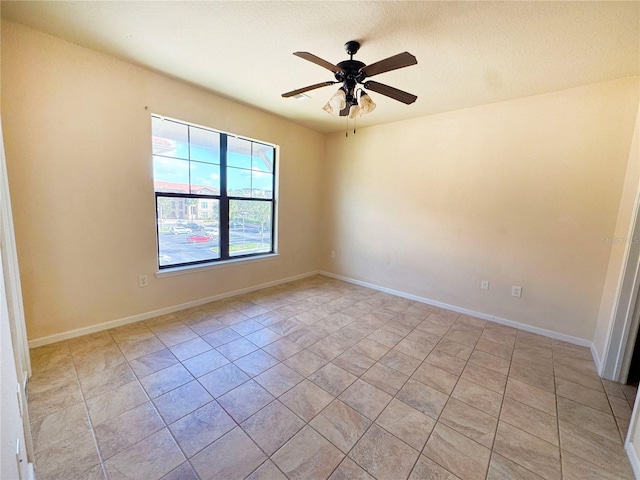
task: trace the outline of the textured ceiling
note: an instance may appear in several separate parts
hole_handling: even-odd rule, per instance
[[[311,91],[307,101],[280,98],[285,91],[333,79],[329,71],[292,55],[293,51],[308,51],[335,64],[348,57],[342,46],[347,40],[359,40],[363,45],[355,58],[368,64],[406,50],[418,58],[418,65],[376,76],[375,80],[418,95],[417,102],[408,106],[374,93],[370,93],[379,108],[358,120],[358,126],[373,125],[578,86],[638,74],[640,59],[640,2],[400,2],[382,1],[310,2],[290,1],[230,2],[92,1],[64,2],[4,1],[1,5],[2,17],[169,75],[324,132],[343,130],[346,122],[320,109],[337,87],[331,86]]]

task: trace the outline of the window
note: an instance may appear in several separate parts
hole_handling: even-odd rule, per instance
[[[192,265],[274,253],[275,191],[275,146],[242,138],[174,120],[153,115],[152,120],[153,167],[157,222],[158,262],[160,269],[181,266]]]

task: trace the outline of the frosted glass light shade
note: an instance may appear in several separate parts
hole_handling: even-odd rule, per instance
[[[376,105],[368,94],[363,91],[360,96],[359,109],[359,116],[369,113],[375,109]]]
[[[346,107],[346,95],[343,89],[338,89],[338,91],[331,97],[327,103],[322,109],[333,115],[338,115],[340,111]]]

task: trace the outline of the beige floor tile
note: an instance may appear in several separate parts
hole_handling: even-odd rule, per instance
[[[272,456],[272,460],[287,477],[292,480],[319,480],[327,478],[342,460],[344,456],[339,450],[310,427],[306,426],[286,444]]]
[[[193,380],[195,378],[180,364],[175,365],[149,375],[140,379],[140,382],[150,398],[155,398],[169,391]]]
[[[504,394],[508,377],[506,376],[476,364],[468,363],[465,368],[460,378],[480,385],[500,394]]]
[[[554,377],[552,373],[543,372],[529,366],[519,363],[512,363],[509,373],[509,377],[550,392],[555,393],[555,386]]]
[[[536,334],[528,332],[522,331],[517,332],[516,342],[525,345],[527,345],[548,348],[551,348],[552,342],[550,338],[546,337]]]
[[[115,478],[118,473],[126,478],[141,478],[152,480],[160,478],[184,462],[185,458],[166,428],[137,443],[104,463],[110,479]]]
[[[389,348],[393,348],[403,337],[403,335],[388,331],[381,328],[375,331],[366,338],[373,341]]]
[[[287,338],[283,338],[263,347],[264,350],[281,361],[283,361],[301,351],[304,348],[292,341]]]
[[[153,402],[161,416],[167,424],[173,423],[175,421],[200,407],[210,402],[214,398],[196,381],[192,381],[154,399]]]
[[[552,415],[556,416],[556,398],[554,394],[509,377],[505,394],[508,397]]]
[[[91,398],[86,401],[90,417],[93,425],[97,425],[109,419],[148,401],[147,395],[137,380],[116,388],[110,392]]]
[[[444,338],[473,348],[479,339],[481,334],[481,329],[456,329],[454,325],[444,336]]]
[[[228,359],[217,351],[213,349],[183,361],[182,364],[195,378],[199,377],[229,363]]]
[[[617,420],[630,420],[632,412],[632,408],[626,400],[615,397],[609,397],[608,400],[615,416]]]
[[[427,345],[405,338],[398,343],[393,349],[408,355],[422,362],[431,351],[434,345]]]
[[[607,414],[565,398],[559,397],[557,401],[558,403],[558,415],[560,420],[573,424],[614,441],[619,440],[619,434],[615,420],[612,414]]]
[[[382,357],[379,362],[384,365],[408,376],[415,372],[422,362],[422,361],[403,353],[395,348],[393,348]]]
[[[308,377],[311,381],[335,397],[339,395],[355,381],[357,377],[333,364],[334,363],[329,363]]]
[[[376,480],[349,458],[347,456],[340,464],[329,478],[329,480]]]
[[[311,346],[323,338],[328,335],[328,332],[324,329],[316,325],[312,326],[306,326],[288,335],[289,336],[285,337],[294,342],[303,348],[306,348]]]
[[[523,353],[515,349],[512,358],[512,364],[516,363],[525,365],[536,369],[546,373],[552,374],[554,373],[553,364],[552,358],[547,358],[534,355],[533,354]]]
[[[40,372],[53,367],[61,366],[72,367],[72,358],[71,351],[67,342],[64,341],[36,348],[30,350],[30,355],[31,367],[34,372]]]
[[[119,347],[115,343],[102,347],[96,347],[95,349],[89,350],[80,355],[74,355],[74,362],[79,378],[86,378],[94,375],[106,369],[117,365],[124,364],[127,360],[122,353]]]
[[[130,362],[130,365],[135,374],[140,378],[163,369],[169,367],[178,363],[178,360],[169,349],[164,348],[148,355],[136,359]]]
[[[198,380],[215,399],[239,386],[249,380],[249,377],[231,362],[198,378]]]
[[[489,448],[492,448],[498,421],[498,419],[451,397],[447,403],[438,420],[440,422],[456,431]]]
[[[592,389],[570,381],[560,378],[556,378],[557,391],[557,395],[596,409],[602,412],[610,414],[612,413],[607,396],[604,392]]]
[[[464,480],[481,480],[485,478],[490,456],[490,450],[465,436],[438,422],[428,441],[423,452],[428,458]]]
[[[448,395],[450,395],[459,379],[459,377],[432,365],[424,363],[414,372],[411,378],[420,382]]]
[[[191,463],[202,480],[245,478],[266,460],[266,456],[255,444],[240,427],[237,427],[191,458]]]
[[[34,421],[73,405],[82,401],[83,397],[78,380],[72,379],[70,383],[56,388],[39,392],[31,392],[29,386],[28,400],[29,416],[31,421]]]
[[[604,391],[601,380],[595,373],[585,372],[577,368],[575,368],[570,366],[554,364],[554,370],[555,376],[561,378],[568,380],[599,391]]]
[[[71,352],[74,357],[81,357],[94,350],[100,347],[104,347],[115,344],[112,335],[107,331],[101,331],[95,333],[74,338],[67,341],[67,343]]]
[[[348,453],[349,451],[365,432],[371,423],[371,421],[346,404],[341,401],[336,399],[311,421],[310,425],[344,453]]]
[[[281,396],[280,399],[286,406],[303,419],[308,422],[332,401],[334,397],[310,381],[306,379]]]
[[[78,403],[73,405],[35,421],[31,422],[31,431],[33,442],[34,451],[38,452],[52,446],[56,443],[75,436],[82,433],[90,428],[85,405],[81,403]]]
[[[228,327],[224,327],[213,331],[201,336],[205,341],[213,347],[218,347],[231,342],[235,340],[242,338],[238,333]]]
[[[352,345],[346,342],[340,343],[337,341],[340,339],[330,336],[324,338],[308,348],[309,351],[323,358],[327,361],[330,361],[337,357],[346,351]]]
[[[405,337],[407,339],[416,342],[421,343],[428,346],[433,347],[441,340],[441,336],[432,334],[426,331],[416,328]]]
[[[371,358],[357,352],[353,347],[336,358],[331,362],[339,367],[356,376],[361,376],[376,362]]]
[[[175,345],[197,338],[197,334],[183,323],[178,321],[179,322],[167,323],[155,328],[151,328],[162,343],[169,347]]]
[[[262,386],[274,396],[278,397],[304,380],[304,377],[283,363],[281,363],[255,377],[254,380]]]
[[[264,328],[262,324],[252,319],[250,319],[231,325],[230,328],[238,333],[243,336],[247,336],[252,333]],[[265,313],[263,310],[261,313]]]
[[[394,398],[376,420],[376,423],[418,451],[422,450],[435,424],[435,420],[410,406]]]
[[[135,359],[163,349],[166,347],[156,336],[152,334],[154,336],[133,342],[118,343],[118,346],[127,360],[130,361]]]
[[[530,471],[506,458],[494,452],[492,453],[487,480],[543,480],[543,477],[541,477],[535,473]]]
[[[473,352],[473,348],[444,338],[439,341],[434,349],[435,351],[445,353],[452,356],[456,357],[462,360],[467,361]]]
[[[622,478],[608,470],[587,462],[580,458],[566,451],[562,451],[563,480],[619,480]],[[634,476],[626,476],[627,479],[632,480]]]
[[[303,351],[288,358],[284,363],[302,375],[306,377],[312,374],[328,362],[326,359],[307,350],[303,350]]]
[[[135,380],[135,375],[127,363],[123,363],[105,368],[99,372],[93,373],[87,376],[79,374],[80,384],[86,399],[91,398],[109,392],[118,387]]]
[[[388,346],[376,341],[369,336],[355,344],[352,348],[355,352],[368,357],[376,361],[377,361],[381,358],[392,348]]]
[[[446,404],[448,396],[437,390],[410,378],[396,396],[396,398],[416,409],[433,418],[437,419]]]
[[[216,347],[216,350],[226,357],[229,361],[234,361],[258,349],[258,347],[253,344],[249,341],[242,337],[240,338]]]
[[[560,456],[558,447],[544,441],[526,432],[501,421],[499,423],[494,446],[494,451],[523,467],[538,474],[548,480],[557,479],[561,478]]]
[[[435,366],[452,374],[457,376],[461,375],[466,364],[466,361],[443,352],[437,350],[437,345],[436,347],[425,360],[425,363]]]
[[[243,421],[274,400],[273,396],[256,382],[251,379],[238,387],[223,395],[217,398],[218,403],[238,422]]]
[[[358,379],[340,395],[339,399],[370,419],[373,420],[380,414],[392,398],[389,394],[360,379]]]
[[[485,333],[483,334],[476,344],[475,349],[476,350],[480,351],[497,356],[505,360],[510,361],[513,353],[513,345],[497,343],[486,338]]]
[[[200,354],[212,349],[211,345],[200,337],[181,343],[169,347],[169,349],[178,360],[182,361]]]
[[[391,395],[395,395],[408,379],[409,377],[398,371],[379,363],[375,363],[361,378],[368,383],[382,390]]]
[[[217,402],[213,401],[168,426],[181,448],[188,457],[191,457],[204,448],[231,430],[236,427],[236,423],[220,406]]]
[[[560,442],[562,450],[566,450],[582,459],[602,468],[610,471],[622,477],[629,476],[631,473],[629,462],[625,451],[620,440],[613,441],[584,429],[561,420],[559,423],[560,437]]]
[[[271,455],[275,452],[299,431],[306,424],[301,419],[287,408],[280,402],[276,400],[244,421],[240,426],[267,455]]]
[[[260,328],[262,329],[252,332],[245,337],[254,344],[261,348],[274,342],[282,338],[282,336],[278,334],[267,328]]]
[[[558,429],[557,417],[548,414],[507,397],[505,397],[500,416],[500,420],[536,436],[541,439],[556,446],[559,446]]]
[[[47,448],[35,453],[35,461],[37,468],[37,475],[38,480],[49,480],[72,479],[80,476],[100,463],[93,436],[90,430],[84,430],[83,432],[55,443],[51,445]]]
[[[192,467],[189,462],[184,462],[176,468],[165,475],[160,480],[199,480],[197,475],[195,471]]]
[[[235,361],[234,364],[240,368],[251,377],[254,377],[280,363],[277,359],[262,350],[257,350]]]
[[[423,480],[427,479],[442,480],[458,480],[459,478],[436,463],[424,455],[421,454],[408,480]]]
[[[279,470],[271,460],[267,460],[257,469],[253,473],[247,477],[247,480],[287,480],[286,476]]]
[[[481,336],[481,340],[484,340],[492,342],[492,344],[499,344],[509,348],[511,352],[515,345],[517,330],[513,329],[510,330],[502,328],[491,328],[488,326],[493,324],[489,324],[484,330]]]
[[[500,412],[503,396],[493,391],[469,381],[461,379],[456,386],[451,396],[488,414],[497,418]]]
[[[378,480],[392,480],[408,477],[419,454],[418,452],[374,423],[350,453],[349,457]]]
[[[108,420],[99,425],[95,426],[95,435],[103,460],[105,460],[127,449],[132,445],[142,439],[160,430],[164,427],[164,423],[153,406],[151,402],[147,402]]]
[[[477,349],[476,348],[469,359],[469,362],[476,364],[503,375],[508,375],[509,373],[510,359],[505,359],[501,357],[484,352]]]

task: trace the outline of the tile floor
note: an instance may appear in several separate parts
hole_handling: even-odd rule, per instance
[[[632,479],[622,440],[628,426],[635,389],[599,379],[588,349],[320,276],[310,278],[32,350],[33,374],[28,391],[38,479],[223,479],[481,479]]]

